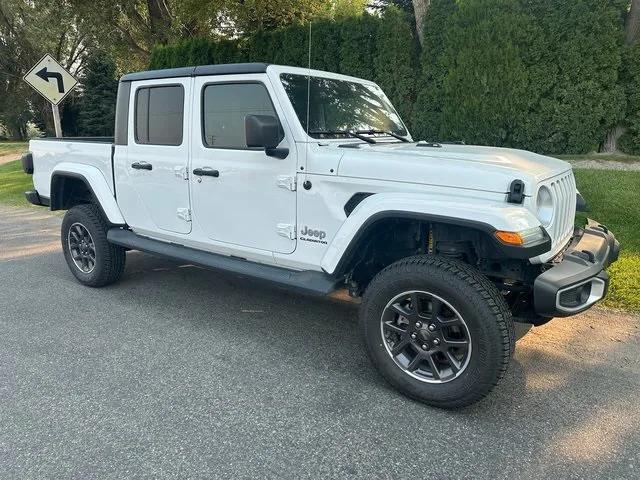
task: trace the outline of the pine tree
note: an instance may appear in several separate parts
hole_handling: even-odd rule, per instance
[[[78,121],[80,133],[84,136],[112,136],[114,131],[115,113],[115,107],[118,83],[116,76],[116,69],[114,61],[101,52],[94,52],[87,61],[86,72],[82,80],[83,91],[81,101],[81,107]]]

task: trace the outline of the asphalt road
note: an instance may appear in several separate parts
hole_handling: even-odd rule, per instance
[[[558,320],[534,330],[520,341],[506,378],[486,400],[461,412],[440,411],[409,400],[386,385],[369,363],[360,343],[354,306],[293,295],[271,287],[136,253],[128,254],[126,275],[117,285],[97,290],[79,286],[68,270],[57,244],[60,218],[37,209],[19,210],[0,207],[0,478],[340,478],[640,478],[640,398],[639,318],[598,309],[570,320]]]

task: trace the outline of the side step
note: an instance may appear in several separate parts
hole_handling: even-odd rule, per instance
[[[238,258],[216,254],[187,247],[178,244],[164,242],[137,235],[131,231],[118,228],[111,228],[107,233],[107,239],[111,243],[132,249],[171,258],[212,269],[223,271],[275,283],[303,293],[321,296],[325,296],[336,290],[338,282],[335,278],[323,272],[311,271],[295,271],[284,268],[261,264]]]

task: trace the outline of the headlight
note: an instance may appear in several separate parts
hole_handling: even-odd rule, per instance
[[[538,219],[544,227],[548,227],[552,223],[554,215],[554,200],[549,189],[545,186],[540,186],[536,199],[536,215]]]

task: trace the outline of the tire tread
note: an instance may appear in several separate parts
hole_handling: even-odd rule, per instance
[[[77,215],[85,218],[83,221],[90,224],[95,230],[92,234],[93,240],[96,248],[107,253],[101,256],[102,263],[99,274],[93,278],[89,279],[79,277],[72,264],[69,265],[72,271],[78,280],[85,285],[92,287],[102,287],[113,283],[120,279],[124,272],[126,259],[126,252],[122,247],[109,243],[107,239],[107,233],[109,226],[98,206],[94,204],[82,204],[73,207],[67,213],[67,215]],[[66,239],[65,222],[63,222],[62,240],[64,249]]]
[[[478,401],[487,395],[505,375],[515,347],[515,332],[511,312],[509,308],[498,289],[485,277],[473,267],[458,260],[448,258],[435,255],[419,255],[402,259],[390,265],[378,273],[370,283],[364,295],[360,316],[361,326],[366,335],[367,326],[366,321],[367,305],[378,290],[386,285],[389,279],[398,278],[422,270],[441,275],[441,281],[446,281],[444,277],[452,275],[463,281],[478,294],[491,311],[499,330],[500,347],[501,351],[500,362],[497,366],[497,374],[490,385],[485,385],[471,391],[463,398],[444,397],[440,400],[431,399],[426,403],[443,408],[459,408],[467,406]],[[425,400],[409,391],[404,391],[408,396],[416,400],[425,402]],[[388,382],[395,384],[386,374],[384,369],[379,369]],[[375,358],[368,352],[371,359],[376,364]]]

